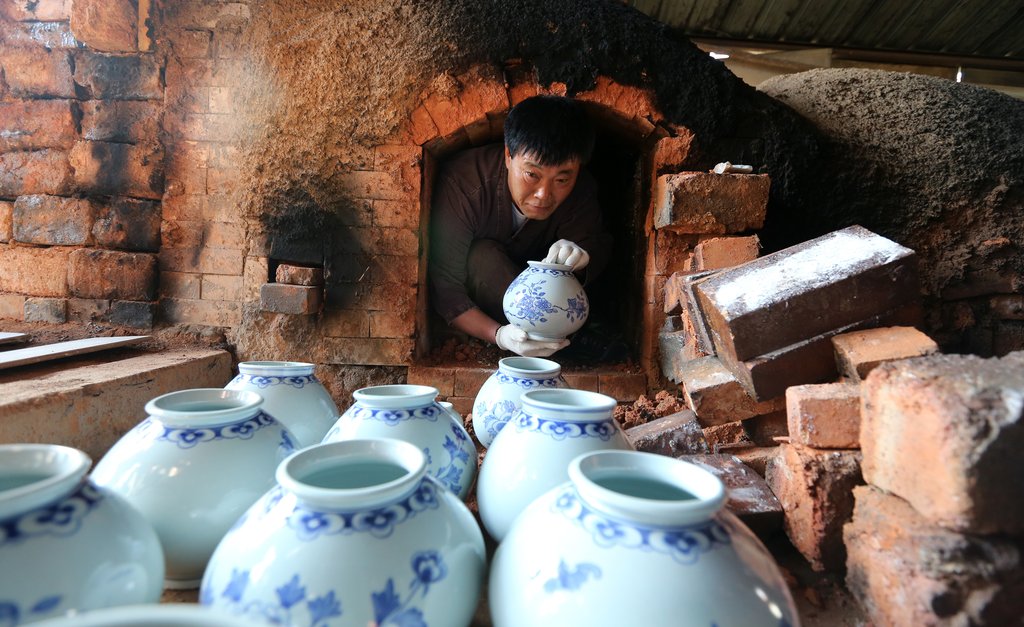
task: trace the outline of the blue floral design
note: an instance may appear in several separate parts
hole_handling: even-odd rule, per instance
[[[414,554],[411,562],[414,578],[409,588],[409,595],[403,602],[396,592],[393,578],[389,578],[382,591],[371,594],[374,610],[375,621],[378,626],[393,625],[401,627],[428,627],[421,610],[410,605],[419,592],[424,598],[428,593],[431,585],[443,579],[447,574],[447,567],[438,551],[425,551]]]
[[[597,546],[605,548],[618,547],[661,553],[667,555],[677,562],[688,565],[697,563],[700,556],[713,550],[719,545],[731,544],[731,540],[725,528],[715,518],[697,525],[673,527],[651,527],[614,520],[586,506],[571,485],[558,494],[552,506],[553,511],[562,514],[589,533]]]
[[[155,429],[161,431],[155,439],[171,442],[181,449],[189,449],[201,443],[218,440],[235,439],[247,440],[252,438],[257,431],[266,427],[279,424],[274,418],[261,411],[252,417],[235,423],[204,428],[175,428],[169,427],[152,418],[148,418],[135,428],[142,433]]]
[[[545,418],[531,414],[526,409],[522,409],[514,415],[512,419],[518,431],[534,431],[548,436],[555,440],[560,441],[569,438],[576,438],[595,437],[607,442],[617,431],[618,427],[613,418],[591,421],[562,421]]]
[[[249,582],[249,570],[241,571],[232,568],[231,578],[222,595],[227,599],[238,602],[244,594]]]
[[[551,388],[555,388],[559,387],[559,377],[539,379],[535,378],[515,377],[499,370],[493,374],[499,383],[506,384],[512,384],[525,390],[535,389],[540,387]]]
[[[240,374],[233,378],[228,387],[232,387],[242,384],[250,384],[262,389],[276,385],[287,385],[301,390],[304,386],[319,382],[314,375],[286,376],[273,376],[244,374]]]
[[[459,494],[463,474],[470,460],[470,454],[467,448],[468,438],[464,431],[456,424],[452,424],[451,429],[456,439],[446,435],[442,445],[449,457],[449,461],[447,465],[439,467],[433,471],[433,476],[455,494]],[[429,447],[423,449],[429,461],[430,457]]]
[[[70,536],[78,532],[85,517],[103,501],[104,495],[89,481],[83,481],[73,493],[57,502],[5,520],[0,520],[0,546],[9,543],[17,543],[36,536]]]
[[[426,419],[432,422],[436,421],[440,415],[447,414],[439,405],[433,404],[411,409],[381,409],[367,407],[357,402],[352,407],[343,417],[347,420],[359,420],[364,419],[380,421],[390,426],[395,426],[404,421],[416,419]]]
[[[486,433],[493,439],[498,433],[511,419],[518,408],[517,404],[509,400],[501,400],[488,407],[488,405],[482,401],[474,408],[474,414],[481,416]]]
[[[0,625],[7,626],[16,626],[24,619],[29,622],[41,620],[46,615],[56,610],[63,600],[61,595],[49,595],[41,598],[29,607],[23,610],[16,601],[0,600]]]
[[[572,275],[570,271],[530,267],[513,280],[506,292],[508,307],[507,315],[534,326],[539,322],[548,322],[548,316],[561,312],[570,322],[585,319],[589,305],[585,292],[581,290],[573,297],[568,298],[564,308],[549,301],[544,286],[544,275],[555,276]]]
[[[593,563],[581,562],[576,568],[571,569],[562,558],[559,562],[558,571],[555,577],[547,580],[544,585],[545,592],[551,593],[559,590],[574,591],[579,589],[588,579],[592,578],[596,580],[601,578],[602,574],[600,567]]]
[[[222,599],[226,600],[228,608],[240,614],[255,615],[270,623],[294,625],[300,624],[301,610],[305,609],[308,613],[308,624],[312,627],[324,624],[329,618],[342,616],[341,602],[334,590],[330,590],[323,595],[313,598],[308,598],[307,589],[302,583],[299,575],[295,574],[284,584],[274,589],[277,602],[273,604],[257,600],[243,601],[250,579],[250,571],[233,569],[230,581],[221,594]],[[209,586],[204,585],[201,591],[200,602],[205,605],[215,605],[216,599]]]
[[[296,445],[292,440],[287,429],[283,429],[281,435],[281,441],[278,446],[279,450],[279,454],[283,457],[285,457],[296,450]]]
[[[289,609],[304,599],[306,595],[306,589],[300,584],[298,575],[296,574],[284,585],[275,589],[275,591],[281,606],[286,609]]]

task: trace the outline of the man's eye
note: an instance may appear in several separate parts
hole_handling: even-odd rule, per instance
[[[525,173],[527,177],[531,179],[535,179],[539,178],[538,174],[534,172],[528,171],[525,172]]]
[[[556,179],[556,184],[557,183],[561,185],[567,184],[570,180],[567,178],[558,178],[560,179]]]

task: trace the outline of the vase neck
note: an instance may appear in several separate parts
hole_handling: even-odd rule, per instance
[[[562,389],[543,389],[524,392],[521,397],[522,411],[530,415],[569,422],[592,422],[612,419],[613,411],[617,404],[613,398],[597,393],[582,390]]]
[[[204,388],[178,391],[163,395],[148,402],[144,408],[148,415],[171,427],[186,428],[197,428],[217,426],[241,422],[254,417],[259,413],[264,400],[259,394],[249,391],[212,388]]]
[[[581,500],[594,509],[612,517],[653,526],[665,527],[693,525],[711,519],[724,505],[726,494],[723,483],[710,472],[694,464],[664,456],[632,451],[600,451],[579,456],[569,465],[569,477]]]
[[[302,362],[276,361],[252,361],[250,362],[241,362],[238,366],[239,373],[245,375],[290,377],[301,376],[309,376],[313,374],[314,370],[314,364]]]
[[[561,371],[560,365],[553,361],[541,358],[521,357],[512,357],[499,360],[498,370],[511,377],[526,379],[547,379],[557,377]]]
[[[79,486],[91,465],[91,459],[84,452],[68,447],[44,444],[16,444],[0,446],[0,520],[12,518],[67,496]]]
[[[373,409],[409,409],[429,405],[434,402],[439,393],[437,388],[421,385],[399,384],[366,387],[353,392],[353,397],[358,404]]]

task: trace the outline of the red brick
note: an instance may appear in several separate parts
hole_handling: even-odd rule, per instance
[[[202,219],[202,208],[205,197],[201,195],[173,195],[165,193],[162,204],[164,219],[170,221],[196,221]],[[167,187],[171,188],[172,182],[168,181]]]
[[[147,101],[93,100],[88,100],[81,103],[82,115],[81,125],[82,129],[82,138],[87,140],[132,143],[155,142],[159,140],[159,118],[160,108],[158,103]]]
[[[439,135],[445,136],[460,128],[482,119],[489,113],[495,113],[508,110],[509,104],[502,77],[494,68],[478,66],[457,77],[443,75],[436,80],[432,86],[433,90],[424,101],[424,106],[436,126]]]
[[[993,314],[997,319],[1006,320],[1024,320],[1024,295],[1002,295],[990,298],[990,308]]]
[[[90,249],[79,249],[72,252],[69,257],[68,276],[69,294],[82,298],[112,299],[145,301],[155,299],[157,283],[157,264],[155,255],[143,253],[131,253]]]
[[[414,188],[406,183],[399,175],[389,172],[365,171],[353,171],[340,176],[341,189],[351,198],[360,199],[406,201],[414,202],[418,201],[418,186]]]
[[[413,229],[418,229],[420,225],[420,208],[419,203],[410,201],[397,201],[373,200],[372,205],[374,226]]]
[[[206,193],[211,194],[231,194],[236,191],[238,182],[241,177],[239,168],[211,168],[207,168]]]
[[[680,370],[681,385],[688,405],[697,415],[702,425],[712,426],[750,418],[782,409],[784,405],[784,398],[780,396],[759,403],[747,393],[732,373],[715,357],[710,356],[688,361]]]
[[[139,329],[152,329],[157,307],[155,303],[134,301],[122,301],[114,300],[111,305],[106,321],[117,326]]]
[[[413,142],[419,146],[434,138],[440,135],[436,125],[425,107],[421,105],[412,111],[410,115],[410,120],[409,133]]]
[[[217,274],[236,275],[243,267],[243,254],[240,250],[220,249],[204,247],[200,248],[178,249],[162,248],[159,254],[159,259],[161,271],[194,272],[204,274]]]
[[[783,516],[783,509],[779,500],[773,493],[762,476],[732,454],[696,454],[677,456],[681,460],[697,465],[717,477],[725,485],[728,497],[724,508],[737,516],[753,531],[763,537],[778,530],[782,526]]]
[[[471,397],[475,398],[483,384],[493,373],[494,369],[478,368],[456,368],[454,372],[454,385],[453,396]]]
[[[324,283],[324,272],[323,268],[317,267],[306,267],[288,264],[280,264],[276,270],[276,282],[295,285],[310,286],[322,286]]]
[[[1024,614],[1024,570],[1020,541],[998,536],[983,537],[959,534],[930,523],[902,499],[870,487],[859,487],[854,490],[856,505],[851,523],[843,529],[848,554],[846,582],[848,588],[864,610],[870,623],[876,625],[1009,625],[1018,623]]]
[[[739,445],[742,446],[753,446],[753,444],[749,439],[744,430],[741,421],[736,421],[707,427],[702,430],[712,451],[716,453],[723,449]]]
[[[781,503],[786,514],[784,525],[787,534],[793,545],[808,561],[814,570],[842,570],[846,557],[841,528],[851,519],[854,505],[853,488],[862,483],[860,467],[860,453],[856,451],[827,451],[785,444],[780,447],[779,455],[767,467],[766,480]]]
[[[0,103],[0,152],[7,152],[17,150],[35,150],[47,148],[70,148],[77,138],[77,131],[70,100],[33,100]]]
[[[417,288],[413,285],[392,283],[345,283],[343,284],[328,284],[327,289],[328,304],[342,308],[363,309],[374,311],[389,311],[415,308],[417,293]]]
[[[132,52],[138,50],[139,30],[139,14],[137,0],[74,0],[71,7],[70,26],[76,38],[91,49],[106,52]]]
[[[373,338],[332,338],[323,341],[323,350],[322,363],[333,364],[368,365],[408,365],[411,359],[415,340],[407,339]]]
[[[346,310],[334,309],[326,309],[323,315],[323,332],[325,336],[337,338],[365,338],[369,336],[369,311],[362,309],[350,309]]]
[[[240,323],[242,318],[241,306],[238,302],[165,298],[159,301],[160,320],[173,324],[196,324],[214,326],[234,327]]]
[[[201,295],[201,283],[202,275],[197,274],[173,272],[164,271],[160,273],[159,294],[164,297],[184,299],[199,299]]]
[[[855,449],[860,447],[859,435],[860,425],[860,385],[848,383],[828,383],[816,385],[804,385],[789,387],[785,393],[789,436],[792,443],[821,449]]]
[[[213,249],[224,249],[239,250],[245,248],[247,244],[246,229],[243,224],[220,222],[208,222],[203,224],[203,246]]]
[[[84,245],[90,242],[94,214],[96,210],[91,200],[45,195],[20,196],[14,203],[13,226],[13,237],[18,242],[48,245]]]
[[[111,198],[108,204],[102,206],[97,210],[92,230],[93,241],[98,246],[133,251],[157,252],[161,244],[161,221],[160,206],[157,202],[127,198]]]
[[[455,370],[451,368],[447,368],[424,366],[409,366],[407,376],[407,383],[415,385],[424,385],[437,388],[441,397],[449,397],[454,395],[455,377]]]
[[[71,0],[7,0],[0,5],[4,14],[9,19],[15,21],[33,21],[48,22],[65,21],[69,19],[72,4]]]
[[[632,445],[639,451],[674,457],[685,454],[709,453],[710,449],[695,415],[687,410],[652,420],[644,424],[627,429],[625,433]]]
[[[278,283],[267,283],[262,286],[260,292],[260,302],[261,310],[278,313],[311,315],[318,313],[323,303],[323,289],[319,287],[290,285]]]
[[[174,30],[169,33],[169,39],[173,44],[175,54],[184,59],[193,58],[205,58],[210,56],[210,50],[212,33],[204,30]]]
[[[0,293],[0,319],[23,320],[24,314],[24,303],[27,297],[17,294],[4,294]],[[4,262],[0,256],[0,268]],[[1,255],[3,250],[0,250]]]
[[[121,195],[160,200],[163,194],[163,151],[157,144],[136,145],[106,142],[80,141],[76,143],[69,156],[77,186],[84,191],[106,195]]]
[[[160,80],[161,68],[159,60],[155,55],[113,55],[80,51],[76,55],[74,81],[84,89],[89,99],[118,100],[163,100],[163,91]]]
[[[416,316],[414,310],[405,310],[400,312],[380,311],[369,311],[370,337],[393,338],[410,338],[415,336]]]
[[[203,243],[203,222],[195,220],[190,221],[178,220],[164,220],[161,225],[161,240],[165,251],[169,249],[199,249]]]
[[[74,172],[71,167],[66,153],[54,149],[28,152],[16,152],[0,154],[0,196],[7,197],[35,194],[69,195],[75,191]]]
[[[12,240],[13,234],[13,222],[14,202],[0,200],[0,243],[6,243]]]
[[[0,292],[12,292],[32,296],[63,297],[68,295],[67,280],[69,249],[61,247],[40,248],[4,245],[0,247]]]
[[[685,169],[691,161],[691,155],[693,148],[694,135],[688,131],[676,136],[666,137],[658,140],[654,147],[652,169],[655,178],[662,175],[677,173]]]
[[[595,374],[563,372],[562,374],[568,386],[573,389],[577,389],[595,392],[599,392],[599,376]]]
[[[766,467],[778,454],[781,447],[777,444],[773,446],[759,447],[755,446],[737,447],[726,449],[728,453],[733,455],[763,477],[766,475]]]
[[[69,298],[67,301],[67,319],[74,322],[80,323],[101,322],[105,321],[109,315],[111,302],[106,299],[91,299]]]
[[[662,231],[654,232],[653,271],[658,274],[669,275],[676,273],[686,273],[694,270],[693,261],[693,247],[696,242],[695,237],[688,235]]]
[[[4,55],[0,59],[4,72],[4,76],[11,95],[16,97],[75,98],[76,96],[72,73],[71,57],[66,50],[49,50],[43,47],[5,47]]]
[[[24,304],[24,320],[27,322],[38,322],[54,324],[60,324],[66,322],[68,318],[67,311],[67,300],[62,298],[47,298],[40,297],[36,298],[27,298]]]
[[[770,182],[767,175],[721,175],[699,172],[660,175],[654,192],[655,214],[654,222],[657,229],[666,228],[683,233],[708,234],[727,234],[762,228],[764,223]]]
[[[780,439],[788,437],[787,413],[785,409],[759,415],[742,421],[743,427],[749,439],[757,446],[767,447],[779,444]]]
[[[653,104],[650,92],[644,89],[630,85],[620,84],[605,76],[598,76],[594,89],[577,93],[576,98],[580,100],[599,103],[615,111],[621,116],[632,118],[636,117],[645,118],[657,118],[661,116]]]
[[[203,300],[226,301],[238,301],[243,299],[243,278],[240,276],[218,275],[206,275],[202,277],[201,286],[201,297]]]
[[[448,403],[451,402],[455,411],[464,417],[467,415],[471,414],[475,398],[476,397],[467,397],[451,396],[446,399]]]
[[[720,271],[696,284],[695,289],[719,354],[737,361],[747,360],[891,310],[917,299],[916,257],[913,251],[858,226],[853,226],[768,255],[736,267]]]
[[[1024,533],[1024,475],[1020,471],[1019,456],[1024,447],[1024,417],[1020,400],[1024,393],[1024,351],[1001,358],[983,359],[974,356],[938,355],[885,364],[874,370],[864,382],[860,439],[864,455],[864,474],[869,483],[909,501],[920,514],[936,524],[964,533]]]
[[[840,374],[855,381],[863,380],[871,370],[884,362],[927,355],[938,352],[938,347],[935,341],[923,333],[912,327],[884,327],[841,334],[832,338]]]
[[[757,259],[759,252],[759,238],[755,235],[743,237],[715,237],[703,239],[694,247],[694,271],[722,269],[742,264]]]
[[[647,390],[646,376],[642,373],[613,373],[599,373],[599,392],[622,402],[634,402],[642,395],[646,394]]]

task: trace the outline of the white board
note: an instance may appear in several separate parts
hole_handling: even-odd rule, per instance
[[[20,343],[29,340],[29,335],[25,333],[9,332],[0,332],[0,345]]]
[[[78,355],[119,347],[138,344],[151,336],[123,336],[121,337],[105,337],[81,339],[0,352],[0,369],[4,369],[29,364]]]

